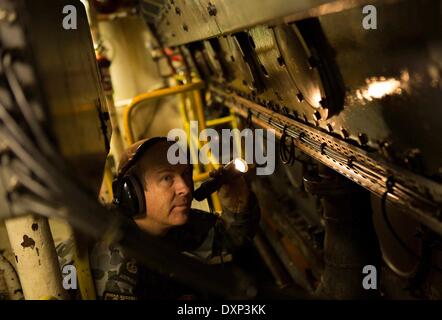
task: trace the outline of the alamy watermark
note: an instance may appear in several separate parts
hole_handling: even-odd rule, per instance
[[[275,130],[271,129],[244,129],[240,131],[239,129],[221,129],[221,138],[218,131],[210,128],[198,132],[198,121],[190,121],[190,136],[198,139],[189,139],[185,130],[177,128],[170,130],[167,137],[169,141],[178,141],[168,149],[167,158],[170,164],[186,164],[190,161],[191,165],[200,163],[206,165],[210,163],[215,159],[216,163],[226,164],[233,159],[239,157],[245,160],[249,164],[257,164],[256,175],[269,175],[273,173],[275,169]],[[244,156],[239,145],[243,139],[244,143]],[[190,151],[194,156],[186,154]],[[189,140],[189,149],[186,147]]]
[[[365,267],[364,265],[362,272],[365,276],[363,277],[362,286],[365,290],[376,290],[377,288],[377,270],[375,266],[373,265],[366,265]]]
[[[77,28],[77,10],[75,6],[71,5],[65,5],[62,10],[62,12],[65,16],[63,18],[62,23],[62,27],[66,30],[76,30]]]
[[[362,12],[365,15],[362,21],[362,25],[365,30],[377,29],[377,8],[373,5],[367,5],[363,7]]]
[[[77,271],[75,266],[73,265],[64,265],[62,269],[62,278],[63,276],[62,284],[64,289],[67,290],[73,290],[77,289]]]

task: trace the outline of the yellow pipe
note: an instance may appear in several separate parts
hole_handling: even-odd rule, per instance
[[[200,125],[199,130],[203,130],[206,129],[206,124],[201,96],[199,91],[193,91],[194,105],[194,110],[196,111],[197,119]],[[218,194],[219,193],[214,193],[211,197],[214,210],[218,213],[222,213],[222,208]],[[217,169],[220,166],[217,160],[216,161],[210,152],[209,157],[210,164],[206,167],[209,171],[213,168]],[[201,148],[201,146],[198,138],[198,148]],[[198,134],[199,136],[199,131]]]
[[[199,91],[194,91],[193,94],[194,102],[193,106],[194,105],[198,122],[199,122],[199,130],[201,131],[205,129],[206,129],[206,124],[201,96]]]
[[[214,210],[216,213],[221,214],[222,212],[222,208],[219,196],[217,192],[216,192],[212,194],[211,199],[212,197],[212,202]]]
[[[94,282],[90,267],[89,256],[89,251],[87,246],[82,239],[76,239],[75,251],[74,262],[77,270],[77,274],[79,285],[80,292],[82,300],[96,300],[96,294]]]
[[[186,133],[187,141],[187,143],[190,147],[190,143],[189,124],[186,112],[186,94],[182,93],[184,94],[180,94],[180,98],[179,111],[184,123],[184,129]],[[195,163],[198,156],[199,155],[195,154],[195,150],[189,148],[190,150],[192,162]],[[200,170],[198,166],[194,166],[194,169],[196,169],[198,175],[200,172]]]
[[[245,153],[243,149],[242,149],[240,136],[239,135],[238,130],[233,130],[234,134],[234,139],[238,153],[238,157],[243,158],[245,157]],[[238,124],[237,119],[234,112],[233,108],[230,108],[230,115],[231,113],[232,120],[231,124],[233,129],[238,129]]]
[[[222,124],[228,123],[233,121],[234,118],[232,116],[228,116],[226,117],[220,118],[208,120],[206,122],[206,127],[210,127],[215,126]]]
[[[151,100],[160,98],[171,95],[192,91],[198,90],[204,87],[204,82],[199,80],[189,84],[180,85],[168,88],[161,89],[139,95],[133,98],[130,104],[125,108],[123,118],[123,126],[125,134],[126,141],[128,145],[135,143],[132,130],[131,117],[131,113],[135,107],[136,107],[142,102],[146,102]]]

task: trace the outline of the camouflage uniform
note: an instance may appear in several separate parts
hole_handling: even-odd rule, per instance
[[[259,222],[259,208],[255,197],[252,192],[248,207],[245,212],[235,213],[224,210],[222,218],[212,214],[191,208],[188,221],[185,225],[172,228],[162,239],[170,244],[178,251],[196,258],[204,262],[212,264],[230,260],[233,253],[244,245],[251,242]],[[161,275],[139,264],[132,258],[126,256],[123,249],[117,245],[106,246],[102,243],[96,243],[90,252],[90,264],[95,283],[98,299],[177,299],[186,294],[193,293],[190,289],[180,285]],[[70,239],[56,246],[62,268],[65,264],[73,264],[74,242]]]

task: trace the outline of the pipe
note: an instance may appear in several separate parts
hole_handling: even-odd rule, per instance
[[[9,300],[23,300],[23,294],[20,282],[17,274],[14,268],[10,262],[0,253],[0,278],[3,276],[4,285],[6,289]]]
[[[44,296],[52,296],[58,299],[68,299],[67,293],[62,286],[62,276],[52,236],[47,218],[31,215],[20,217],[6,220],[5,223],[11,246],[16,258],[17,272],[19,276],[24,296],[26,300],[37,300]]]
[[[94,280],[92,274],[90,267],[89,255],[88,242],[84,237],[77,233],[75,233],[75,242],[74,261],[76,268],[77,272],[77,276],[79,284],[79,288],[82,300],[96,300],[96,293]]]
[[[325,266],[321,281],[316,293],[321,297],[337,299],[356,299],[379,298],[379,290],[364,290],[362,283],[364,275],[362,271],[365,266],[372,265],[376,267],[378,284],[380,279],[381,265],[381,253],[380,248],[373,224],[370,193],[349,180],[342,177],[324,165],[319,165],[318,175],[305,174],[304,179],[304,184],[306,191],[321,196],[325,226],[324,257]]]
[[[133,98],[130,104],[125,108],[123,118],[123,126],[125,134],[126,141],[128,145],[135,143],[132,130],[131,118],[131,114],[134,109],[141,104],[141,103],[171,95],[182,93],[190,91],[198,90],[204,87],[204,81],[197,81],[189,84],[179,85],[172,87],[157,90],[139,95]]]
[[[224,117],[215,119],[207,120],[206,122],[206,126],[209,127],[216,126],[222,124],[228,123],[232,121],[233,121],[233,116],[228,116]]]
[[[193,136],[190,130],[189,121],[186,110],[187,94],[180,94],[180,114],[183,119],[185,131],[187,132],[187,142],[190,147],[191,156],[194,163],[197,163],[198,154],[195,150],[195,145],[198,149],[201,149],[201,144],[198,137]],[[216,169],[220,166],[216,160],[210,152],[209,155],[209,164],[204,168],[208,171],[201,173],[198,165],[194,166],[197,172],[194,176],[194,182],[197,182],[205,180],[209,178],[209,172],[214,169]],[[218,194],[214,192],[211,196],[213,206],[213,210],[217,213],[222,213],[222,206]],[[196,109],[201,109],[202,107],[202,101],[198,99],[199,107],[190,108],[191,117],[195,118]],[[200,110],[200,116],[204,117],[199,119],[199,123],[205,122],[204,115]],[[195,99],[195,95],[189,98]],[[194,101],[195,103],[198,101]]]

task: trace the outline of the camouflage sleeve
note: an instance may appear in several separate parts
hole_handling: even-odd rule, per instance
[[[112,300],[136,300],[135,289],[137,283],[138,273],[138,269],[136,261],[125,257],[121,248],[117,246],[110,246],[100,242],[94,245],[89,255],[91,271],[93,276],[97,297],[97,299]],[[65,266],[75,264],[74,258],[75,256],[75,241],[71,238],[57,245],[56,249],[61,269]],[[69,290],[72,299],[80,299],[80,293],[78,289],[76,290]]]
[[[138,266],[136,260],[126,257],[123,250],[120,246],[112,245],[107,245],[103,243],[97,243],[91,252],[90,259],[91,270],[93,275],[98,299],[109,300],[136,300],[136,287],[138,280]]]

